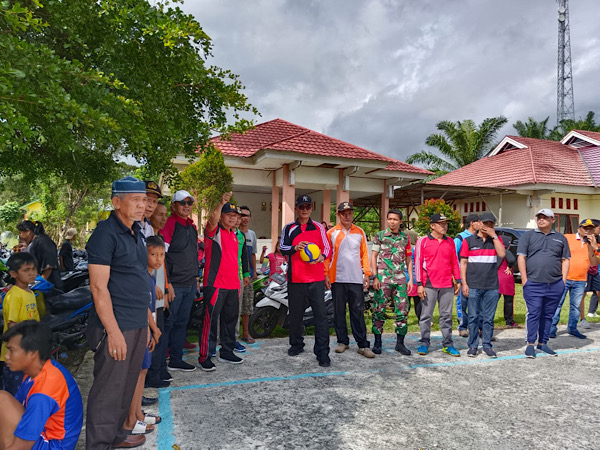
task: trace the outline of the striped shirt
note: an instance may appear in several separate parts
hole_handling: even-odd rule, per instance
[[[287,276],[290,283],[307,283],[319,281],[324,281],[325,277],[323,263],[311,264],[306,263],[301,259],[300,254],[293,248],[299,243],[305,241],[316,244],[320,248],[322,256],[326,259],[331,256],[331,248],[324,227],[319,223],[309,219],[308,223],[302,225],[297,221],[289,223],[283,228],[280,244],[280,249],[282,254],[289,257],[288,263],[289,265]]]
[[[466,282],[470,289],[491,290],[499,290],[498,271],[498,262],[497,253],[494,244],[494,239],[488,236],[485,241],[477,234],[464,239],[460,254],[461,259],[467,259]],[[497,238],[502,242],[501,237]]]

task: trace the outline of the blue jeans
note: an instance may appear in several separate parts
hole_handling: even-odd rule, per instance
[[[579,281],[567,280],[564,291],[560,300],[552,321],[550,333],[555,334],[557,330],[557,325],[560,319],[561,310],[567,294],[569,291],[569,296],[570,306],[567,331],[571,331],[576,330],[580,315],[580,304],[586,289],[586,281]]]
[[[492,348],[491,342],[494,326],[494,318],[499,298],[499,292],[497,289],[493,290],[470,289],[468,299],[469,323],[469,335],[468,344],[469,348],[477,348],[479,340],[479,328],[482,327],[482,342],[483,348]]]
[[[181,362],[183,355],[183,346],[186,339],[188,322],[192,306],[196,292],[196,283],[188,287],[174,287],[175,296],[169,307],[170,316],[165,320],[165,345],[167,342],[170,353],[170,362]],[[166,353],[166,344],[162,350]]]
[[[464,297],[460,291],[456,299],[457,314],[457,318],[459,322],[458,330],[468,330],[468,323],[469,319],[468,312],[468,298]]]

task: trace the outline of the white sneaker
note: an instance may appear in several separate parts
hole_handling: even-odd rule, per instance
[[[600,317],[597,313],[589,313],[588,312],[587,317],[593,318],[597,318]]]
[[[581,321],[580,319],[579,325],[584,329],[590,329],[591,327],[590,323],[587,320],[583,319]]]

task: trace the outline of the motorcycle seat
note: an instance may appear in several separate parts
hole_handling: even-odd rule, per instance
[[[89,286],[84,286],[68,292],[51,297],[46,299],[46,305],[51,314],[55,314],[60,311],[78,309],[86,305],[92,301],[92,295]]]

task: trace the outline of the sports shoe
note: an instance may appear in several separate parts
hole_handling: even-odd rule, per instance
[[[244,360],[234,354],[228,355],[223,355],[221,352],[218,358],[218,361],[222,362],[226,362],[232,364],[239,364],[243,363]]]
[[[506,326],[510,328],[519,328],[520,326],[519,324],[513,321],[514,322],[507,323]]]
[[[326,356],[319,359],[319,366],[322,367],[330,367],[331,363],[330,358],[327,356]]]
[[[183,348],[188,350],[195,349],[197,346],[198,345],[194,343],[190,343],[190,342],[186,340],[184,343]]]
[[[451,356],[456,357],[460,357],[460,353],[455,347],[451,346],[447,347],[443,347],[442,351],[445,353],[449,354]]]
[[[590,324],[587,320],[583,319],[579,322],[580,327],[584,329],[591,329],[591,325]]]
[[[556,331],[551,331],[549,335],[550,338],[556,338],[557,336],[557,335]]]
[[[537,347],[537,349],[552,356],[558,356],[558,354],[556,352],[549,348],[547,344],[538,344]]]
[[[429,350],[428,346],[422,345],[418,347],[417,352],[420,355],[427,355]]]
[[[190,372],[196,370],[196,367],[183,361],[183,360],[176,362],[170,360],[168,364],[168,368],[172,370],[179,371]]]
[[[598,315],[598,314],[594,312],[595,313],[589,313],[588,312],[587,317],[593,318],[597,318],[600,317],[600,315]]]
[[[173,381],[173,378],[169,372],[165,369],[164,368],[161,372],[160,377],[162,381]]]
[[[242,353],[246,352],[246,347],[238,342],[237,340],[235,343],[234,350],[235,352]]]
[[[536,358],[536,353],[534,345],[527,345],[525,350],[525,354],[527,358]]]
[[[458,333],[460,337],[462,337],[466,338],[470,335],[469,334],[468,330],[458,330]]]
[[[215,365],[214,364],[211,359],[212,358],[206,358],[205,360],[201,362],[199,360],[199,366],[203,371],[208,372],[215,371],[216,369]]]
[[[165,380],[153,379],[154,380],[147,379],[146,381],[145,379],[144,387],[147,388],[165,388],[170,386],[170,381]]]
[[[215,347],[215,351],[214,349],[211,355],[211,357],[216,357],[217,355],[217,350]]]
[[[477,348],[469,348],[468,353],[467,351],[467,356],[473,358],[477,356]]]
[[[497,355],[495,351],[494,352],[492,348],[483,348],[483,351],[488,357],[493,358],[497,358]]]
[[[341,344],[343,343],[338,343],[335,349],[335,352],[338,353],[344,353],[345,351],[345,350],[349,349],[349,345]]]
[[[587,339],[587,337],[579,332],[577,329],[573,329],[575,330],[569,330],[568,333],[570,335],[576,337],[580,339]]]
[[[288,350],[288,355],[291,356],[296,356],[305,351],[303,347],[290,347]]]
[[[373,358],[375,357],[375,353],[369,348],[367,347],[365,348],[359,348],[357,352],[359,354],[367,358]]]

